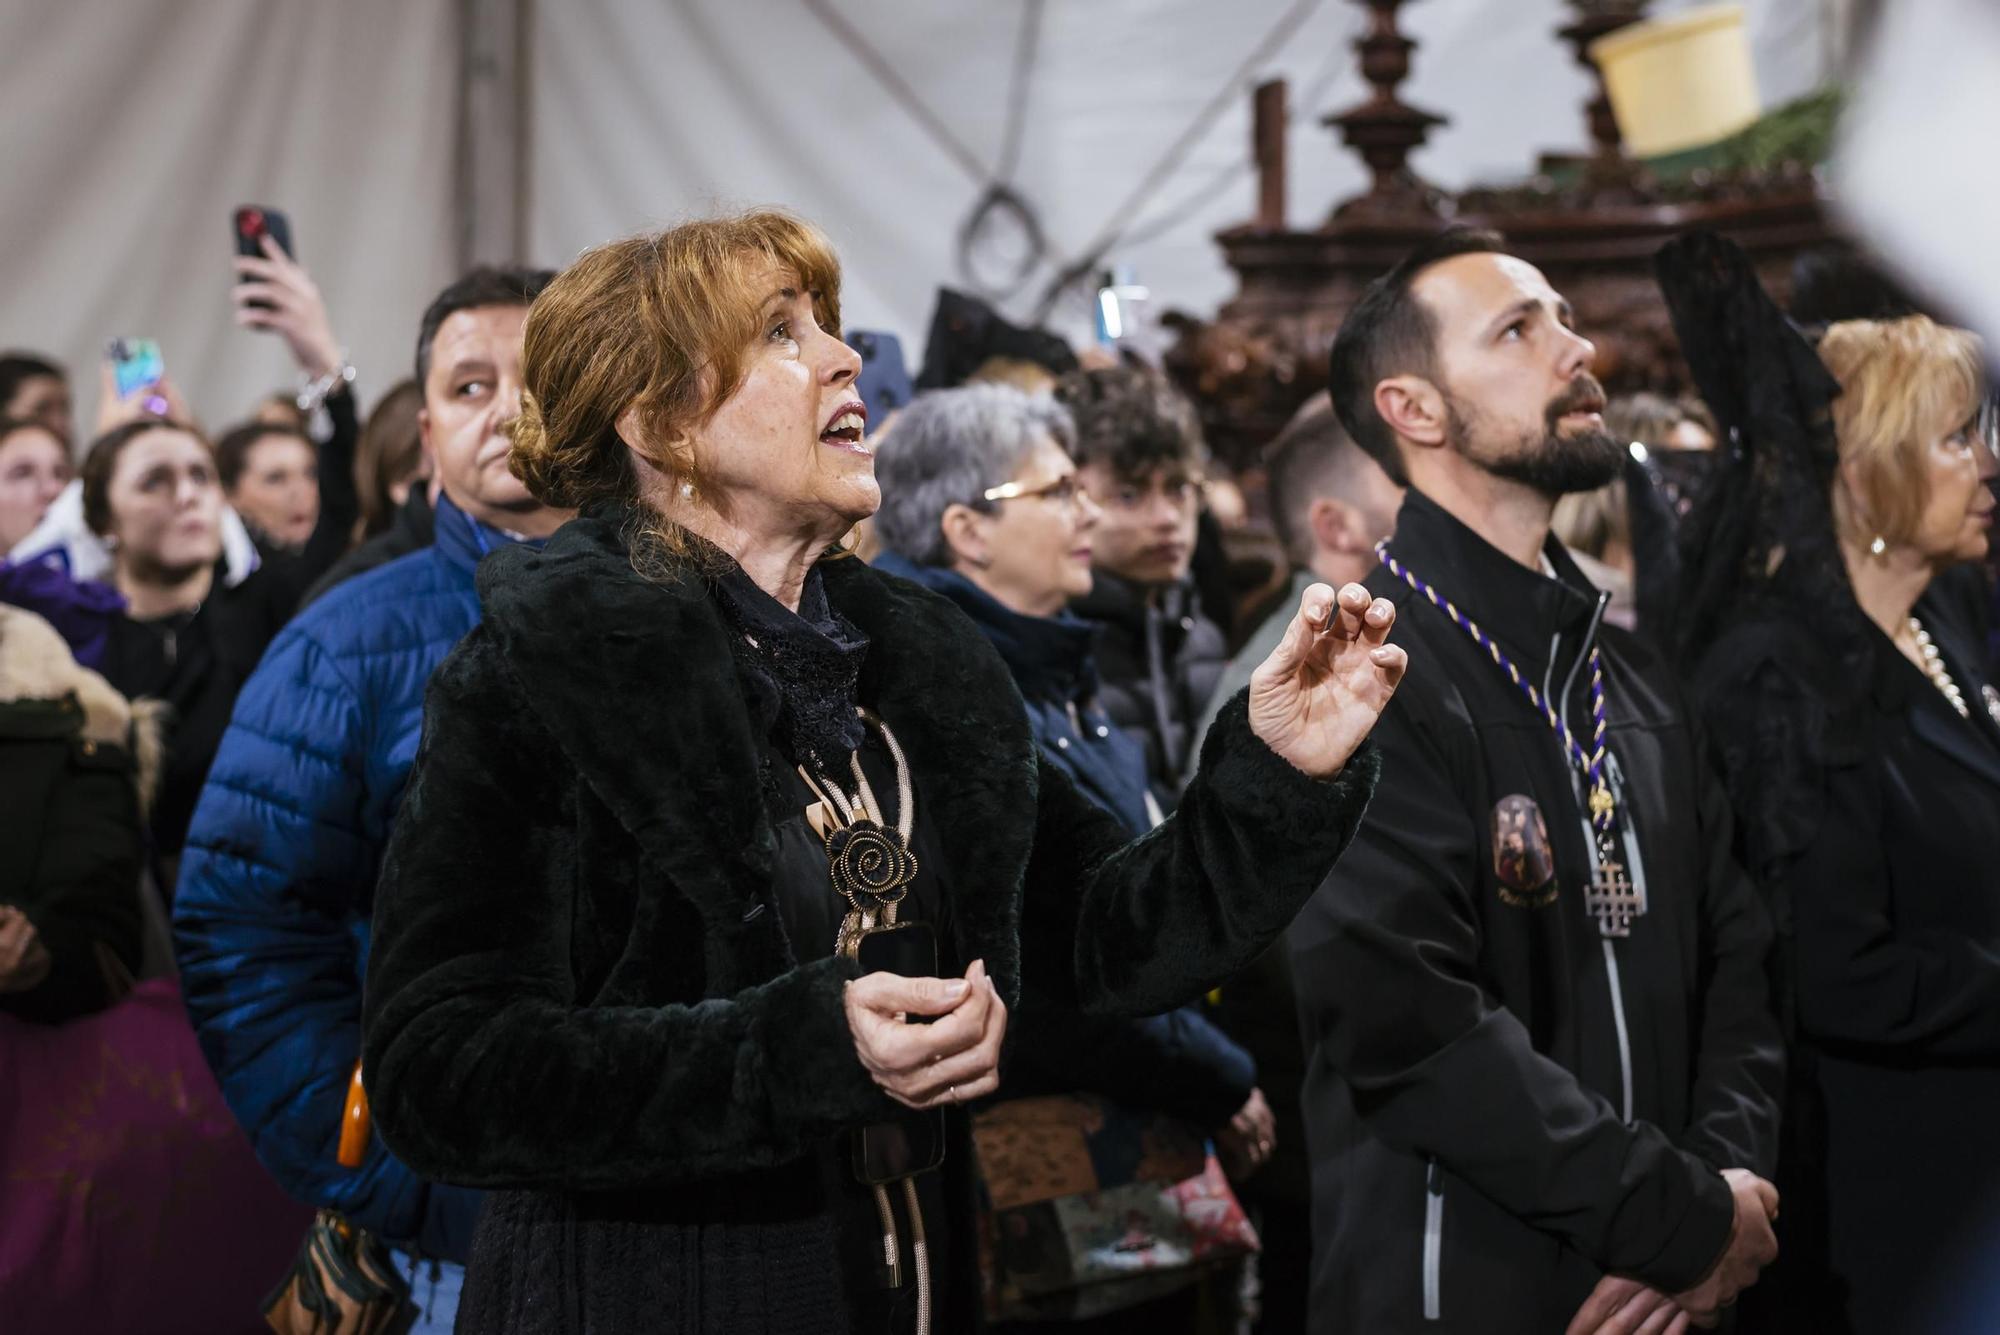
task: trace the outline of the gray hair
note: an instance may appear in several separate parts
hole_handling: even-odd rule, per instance
[[[1029,452],[1045,434],[1066,451],[1074,451],[1075,431],[1068,411],[1050,399],[1032,397],[1005,384],[978,384],[920,393],[899,413],[878,448],[875,469],[883,500],[873,523],[883,546],[920,565],[949,566],[953,555],[940,526],[945,511],[955,503],[987,511],[994,503],[983,500],[984,491],[1011,481]]]

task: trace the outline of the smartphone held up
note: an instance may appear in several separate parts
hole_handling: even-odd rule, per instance
[[[288,216],[280,209],[259,205],[241,205],[234,209],[232,217],[232,231],[236,254],[242,258],[267,258],[263,243],[267,236],[288,258],[295,255]],[[248,304],[255,309],[271,309],[270,302],[255,300]]]
[[[107,344],[106,354],[111,366],[116,395],[121,400],[128,400],[157,386],[164,377],[163,357],[157,340],[141,338],[113,337]]]

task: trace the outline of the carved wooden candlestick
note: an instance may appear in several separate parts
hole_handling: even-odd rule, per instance
[[[1248,467],[1304,398],[1325,383],[1328,349],[1342,319],[1367,284],[1448,219],[1501,230],[1511,252],[1539,266],[1575,306],[1580,327],[1598,344],[1597,374],[1614,393],[1643,388],[1680,391],[1687,374],[1651,272],[1652,257],[1666,240],[1691,227],[1711,228],[1746,246],[1768,287],[1783,299],[1792,257],[1834,239],[1809,163],[1703,175],[1665,183],[1627,156],[1600,79],[1586,110],[1592,153],[1567,158],[1564,171],[1531,169],[1516,183],[1461,192],[1449,201],[1410,170],[1408,158],[1444,119],[1399,101],[1396,88],[1408,77],[1415,45],[1396,26],[1403,0],[1355,0],[1370,9],[1370,28],[1354,45],[1374,94],[1356,107],[1326,119],[1370,167],[1369,191],[1343,204],[1319,227],[1294,231],[1282,225],[1282,185],[1269,176],[1283,167],[1272,91],[1261,94],[1259,211],[1253,220],[1216,237],[1241,285],[1211,321],[1171,317],[1180,334],[1167,365],[1201,407],[1211,446],[1226,462]],[[1568,0],[1572,20],[1561,32],[1584,60],[1590,43],[1645,16],[1646,0]]]
[[[1408,77],[1414,42],[1399,32],[1396,13],[1407,0],[1357,0],[1371,10],[1370,30],[1355,42],[1363,75],[1375,89],[1370,99],[1348,110],[1326,117],[1323,123],[1340,129],[1347,144],[1358,152],[1373,173],[1370,191],[1337,207],[1335,216],[1401,217],[1413,212],[1436,215],[1441,194],[1414,174],[1406,162],[1411,153],[1425,142],[1432,128],[1446,123],[1446,119],[1401,102],[1395,90]]]

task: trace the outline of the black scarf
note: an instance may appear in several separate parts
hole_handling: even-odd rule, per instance
[[[739,667],[764,697],[753,703],[775,742],[801,762],[815,754],[824,767],[838,767],[862,745],[866,732],[856,712],[857,681],[868,646],[867,637],[829,605],[820,571],[816,567],[807,574],[796,613],[782,606],[733,562],[711,581],[722,613],[737,634],[731,642]]]

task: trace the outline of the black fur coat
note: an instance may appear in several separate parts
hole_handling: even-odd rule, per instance
[[[546,548],[497,551],[479,570],[485,620],[438,670],[428,694],[424,735],[379,887],[366,993],[364,1066],[377,1128],[395,1151],[425,1176],[493,1190],[461,1309],[461,1330],[601,1333],[843,1331],[850,1304],[823,1190],[843,1130],[881,1119],[893,1108],[859,1063],[843,1016],[842,989],[853,967],[834,957],[801,959],[784,937],[773,884],[774,839],[758,770],[770,748],[754,731],[725,629],[704,579],[651,583],[634,574],[616,514],[573,521]],[[822,563],[829,602],[871,639],[858,695],[892,726],[908,756],[923,817],[936,825],[956,957],[984,960],[1010,1006],[1027,986],[1092,1010],[1149,1014],[1183,1003],[1242,968],[1280,933],[1352,836],[1374,784],[1376,757],[1365,748],[1332,783],[1306,778],[1253,737],[1240,699],[1224,710],[1206,745],[1201,773],[1171,821],[1136,843],[1039,758],[1009,672],[975,627],[948,601],[850,559]],[[939,1330],[970,1329],[964,1276],[947,1281]]]

